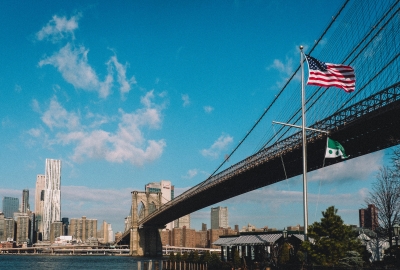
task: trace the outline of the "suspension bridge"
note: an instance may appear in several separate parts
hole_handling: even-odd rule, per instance
[[[353,66],[356,73],[356,91],[350,94],[335,88],[326,88],[311,86],[306,86],[306,111],[307,127],[327,131],[330,137],[340,142],[351,155],[349,159],[355,158],[400,144],[400,36],[399,31],[400,25],[399,0],[381,1],[365,0],[367,1],[345,1],[329,23],[319,39],[310,47],[306,47],[305,52],[320,60],[333,63],[342,63]],[[132,235],[139,232],[141,228],[162,228],[165,224],[185,215],[230,198],[302,174],[302,132],[295,128],[286,126],[280,126],[276,129],[270,127],[264,135],[262,140],[252,154],[233,165],[229,166],[224,162],[205,180],[164,205],[159,205],[155,211],[132,223],[132,227],[126,231],[120,240],[130,238],[131,250],[133,241],[137,241],[136,248],[140,245],[139,237]],[[257,127],[268,121],[274,120],[301,126],[301,87],[299,78],[300,62],[299,66],[287,81],[250,130],[227,158],[231,158],[239,147],[245,147],[245,143]],[[307,130],[307,152],[312,154],[307,157],[308,172],[338,163],[341,159],[327,159],[323,164],[327,135],[311,130]],[[153,248],[158,255],[160,248]],[[134,210],[131,215],[137,215]]]

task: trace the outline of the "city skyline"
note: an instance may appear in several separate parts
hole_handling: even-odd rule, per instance
[[[256,2],[174,1],[168,4],[163,1],[122,1],[118,3],[87,1],[18,2],[6,0],[0,2],[3,44],[0,78],[1,102],[1,176],[0,197],[20,197],[23,189],[29,189],[31,207],[37,207],[33,197],[37,175],[43,174],[43,165],[47,158],[63,160],[61,194],[61,217],[78,218],[86,215],[111,224],[114,231],[122,231],[130,209],[132,190],[142,191],[146,183],[168,180],[175,186],[175,197],[206,179],[239,143],[299,64],[299,45],[304,45],[305,53],[320,36],[344,1],[260,1]],[[333,204],[347,224],[358,224],[358,209],[367,207],[364,201],[381,166],[389,164],[391,149],[386,149],[309,173],[309,223],[320,220],[322,211]],[[229,226],[252,224],[260,228],[264,226],[280,228],[303,223],[302,182],[299,176],[244,194],[190,214],[192,228],[199,230],[204,222],[210,227],[209,209],[221,205],[229,207]],[[264,130],[273,128],[271,123],[280,112],[276,110],[273,117],[267,118],[252,138],[229,159],[226,166],[230,166],[250,155],[262,139]],[[330,89],[332,96],[346,94],[337,89]],[[339,59],[320,59],[334,64]],[[328,37],[322,43],[330,42]]]

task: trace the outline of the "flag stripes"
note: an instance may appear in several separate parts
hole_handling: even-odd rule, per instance
[[[355,91],[355,76],[354,69],[351,67],[346,65],[326,63],[318,60],[308,55],[305,56],[307,60],[309,68],[309,76],[307,84],[325,87],[336,87],[340,88],[349,93]]]

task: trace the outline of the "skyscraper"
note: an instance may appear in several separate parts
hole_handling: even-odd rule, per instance
[[[23,213],[27,213],[28,210],[30,210],[29,199],[29,191],[28,189],[24,189],[23,192],[22,197],[21,212]]]
[[[218,206],[218,207],[211,208],[211,229],[227,228],[229,227],[228,220],[228,208],[226,207],[222,207]]]
[[[61,160],[47,159],[46,158],[45,175],[44,203],[43,206],[43,240],[50,240],[50,235],[51,223],[57,221],[61,221],[61,189],[60,191],[61,183]]]
[[[81,218],[71,218],[68,230],[68,234],[78,241],[86,242],[89,238],[96,237],[97,237],[97,219],[87,219],[85,215]]]
[[[18,198],[10,197],[3,197],[2,201],[3,211],[5,218],[13,218],[14,212],[19,212],[19,200]]]
[[[41,175],[37,175],[36,185],[35,194],[35,210],[36,222],[35,227],[37,231],[37,234],[38,240],[42,240],[43,226],[43,211],[44,199],[45,179],[45,175],[39,174]]]
[[[174,227],[177,228],[182,228],[186,227],[188,230],[190,227],[190,214],[186,214],[188,215],[183,216],[178,219],[177,218],[174,222]]]
[[[29,216],[26,214],[22,214],[17,217],[17,222],[16,239],[17,245],[21,245],[25,242],[29,243],[30,241],[29,237],[30,237],[29,231],[30,233],[29,226]]]
[[[174,199],[174,187],[169,180],[161,180],[159,183],[155,182],[149,183],[145,185],[145,190],[146,192],[155,193],[161,192],[162,194],[161,204],[164,204]],[[166,229],[172,230],[173,226],[173,222],[169,222],[171,223],[166,224]],[[149,209],[149,213],[150,213],[156,209]]]
[[[0,241],[3,242],[1,241],[6,241],[5,228],[5,218],[3,213],[1,211],[0,214]]]

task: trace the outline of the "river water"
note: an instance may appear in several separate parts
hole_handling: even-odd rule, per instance
[[[55,269],[59,270],[70,269],[86,270],[103,269],[129,269],[134,270],[138,269],[138,261],[140,261],[141,269],[143,269],[143,261],[148,261],[151,259],[138,258],[127,256],[91,256],[87,255],[81,256],[73,256],[41,255],[0,255],[0,270],[6,270],[11,269],[15,270],[19,269],[30,270],[50,270]]]

